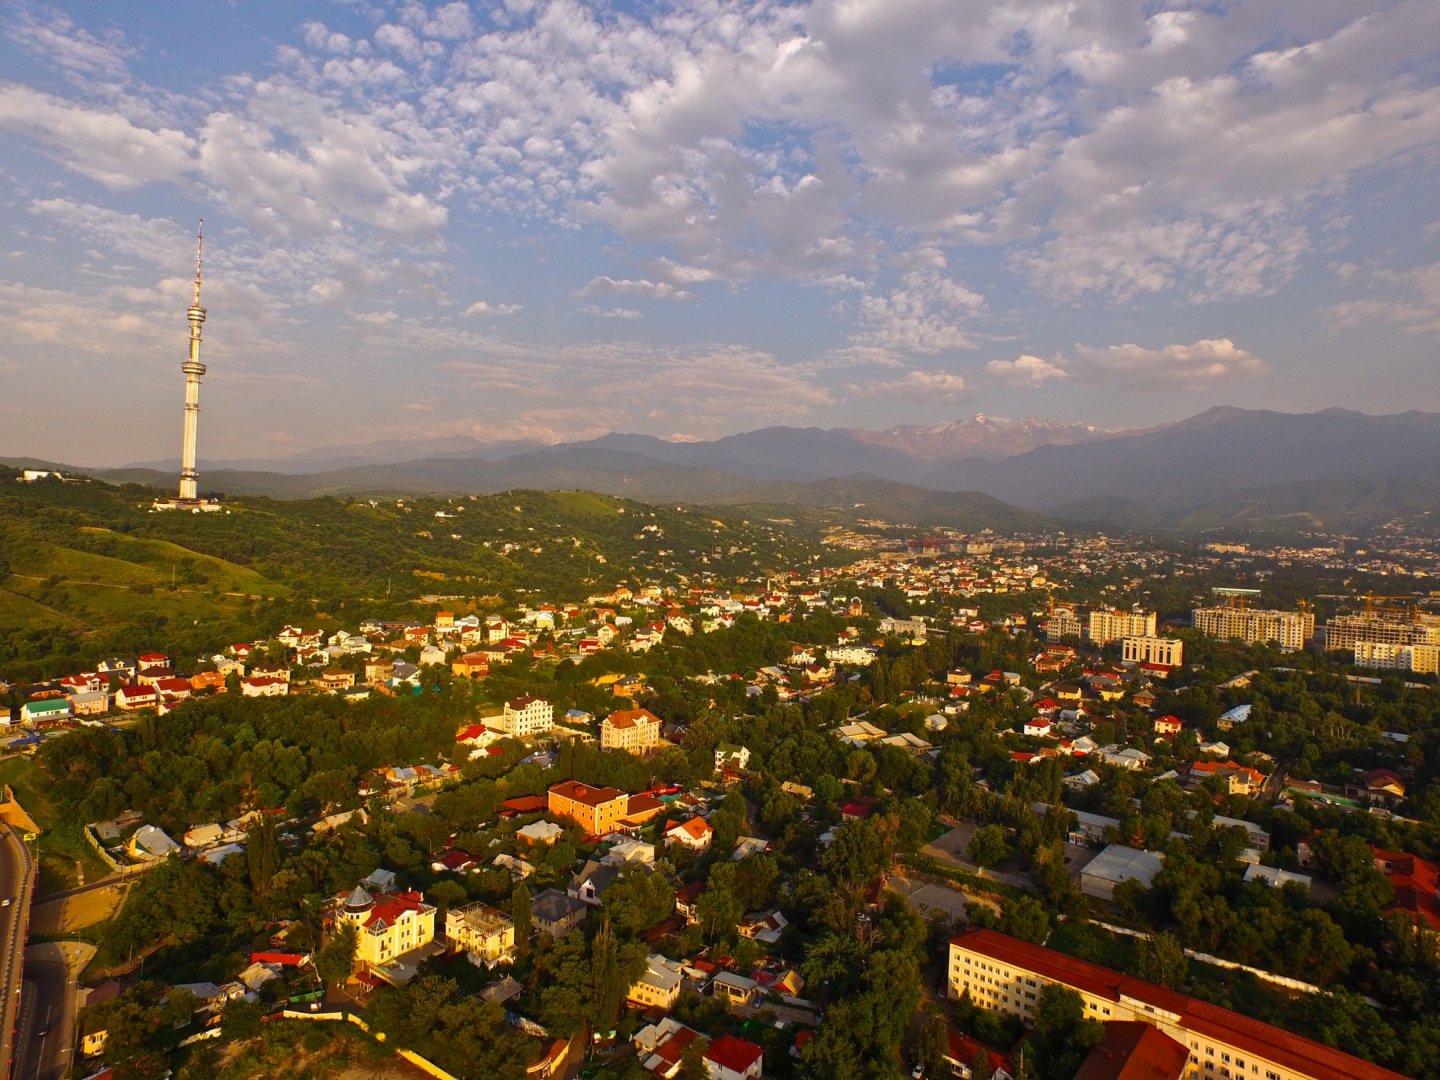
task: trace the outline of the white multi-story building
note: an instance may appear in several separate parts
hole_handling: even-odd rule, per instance
[[[1126,663],[1155,664],[1178,668],[1183,662],[1183,642],[1179,639],[1173,639],[1148,636],[1127,637],[1122,640],[1122,658]]]
[[[1314,636],[1314,613],[1307,611],[1255,610],[1235,607],[1196,608],[1192,613],[1192,624],[1197,631],[1220,639],[1238,639],[1248,643],[1274,642],[1285,652],[1300,651],[1305,641]]]
[[[662,724],[660,718],[644,708],[627,710],[620,710],[605,718],[600,725],[600,745],[603,750],[621,749],[634,753],[643,753],[658,746],[661,741],[660,733]]]
[[[1048,618],[1045,623],[1046,641],[1051,644],[1056,644],[1066,637],[1080,638],[1084,627],[1079,617],[1072,609],[1064,608],[1057,608]]]
[[[1154,637],[1156,633],[1156,613],[1136,610],[1127,611],[1116,609],[1100,609],[1089,612],[1087,631],[1088,640],[1096,644],[1102,644],[1128,637]]]
[[[1440,617],[1428,614],[1419,615],[1411,619],[1375,612],[1334,615],[1325,626],[1325,646],[1327,650],[1348,650],[1363,642],[1397,645],[1440,645]]]
[[[554,708],[551,702],[542,698],[525,696],[506,701],[501,719],[501,725],[504,731],[513,737],[522,738],[550,732],[554,721]]]
[[[1425,674],[1440,674],[1440,645],[1426,644],[1397,644],[1362,640],[1354,642],[1353,649],[1355,666],[1377,669],[1406,671]]]
[[[1402,1080],[1399,1074],[1245,1015],[992,930],[972,929],[950,940],[948,986],[952,999],[967,994],[976,1005],[1033,1022],[1041,992],[1049,985],[1059,985],[1079,993],[1086,1017],[1097,1021],[1138,1021],[1148,1024],[1189,1049],[1185,1080]]]

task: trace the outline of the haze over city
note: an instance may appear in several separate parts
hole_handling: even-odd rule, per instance
[[[141,5],[11,3],[0,18],[0,222],[0,450],[73,462],[114,463],[176,456],[196,219],[206,219],[204,456],[256,458],[341,442],[451,434],[560,441],[620,430],[701,439],[776,423],[871,427],[939,423],[978,411],[1134,428],[1178,419],[1220,402],[1301,412],[1339,405],[1375,412],[1440,408],[1440,270],[1435,189],[1440,100],[1433,2],[1206,5],[898,2],[809,3],[184,4]]]

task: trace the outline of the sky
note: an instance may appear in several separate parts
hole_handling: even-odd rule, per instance
[[[282,0],[8,3],[0,5],[0,453],[95,465],[178,457],[196,221],[206,221],[201,458],[278,457],[316,446],[449,435],[555,442],[624,430],[694,440],[777,424],[867,428],[942,424],[977,412],[1137,428],[1179,419],[1219,404],[1297,412],[1339,406],[1377,413],[1440,409],[1440,30],[1434,1],[818,0],[812,3]]]

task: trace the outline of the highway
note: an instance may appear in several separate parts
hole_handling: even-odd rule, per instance
[[[28,928],[29,908],[35,884],[34,866],[30,853],[17,833],[7,825],[0,828],[0,1077],[11,1077],[22,985],[24,944]]]
[[[18,1030],[13,1080],[61,1080],[69,1074],[76,1038],[75,1023],[78,976],[94,954],[94,947],[88,943],[60,942],[32,945],[25,952],[24,1006]]]

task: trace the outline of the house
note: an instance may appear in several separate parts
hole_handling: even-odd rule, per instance
[[[1372,848],[1376,867],[1390,880],[1394,892],[1392,900],[1385,910],[1402,912],[1414,922],[1418,929],[1440,935],[1440,869],[1434,863],[1403,852]]]
[[[713,838],[713,829],[704,818],[697,815],[684,822],[671,825],[664,833],[667,842],[681,845],[695,851],[707,850],[710,846]]]
[[[1154,730],[1157,736],[1174,736],[1180,734],[1183,728],[1183,722],[1175,716],[1169,714],[1154,720]]]
[[[116,694],[116,707],[123,711],[135,711],[143,709],[157,707],[159,703],[159,693],[152,687],[133,684],[122,687]]]
[[[636,1032],[632,1040],[642,1067],[647,1074],[666,1080],[673,1080],[679,1074],[686,1050],[698,1041],[703,1048],[705,1042],[700,1033],[682,1024],[669,1015],[654,1024],[647,1025]]]
[[[289,691],[289,683],[287,679],[257,676],[241,680],[240,684],[242,696],[249,697],[265,697],[286,696]]]
[[[749,749],[743,746],[730,743],[720,743],[714,751],[714,767],[718,772],[727,768],[738,770],[743,770],[747,768],[751,755]]]
[[[779,942],[784,930],[789,924],[785,916],[778,909],[767,912],[748,915],[739,923],[737,929],[740,936],[772,945]]]
[[[335,692],[353,687],[356,682],[356,672],[335,668],[323,671],[318,680],[324,689],[331,692]]]
[[[1111,844],[1081,870],[1080,889],[1085,895],[1107,901],[1113,900],[1115,887],[1126,881],[1136,881],[1148,889],[1163,866],[1163,855],[1118,844]]]
[[[620,820],[627,815],[630,798],[626,793],[608,787],[598,788],[575,781],[564,781],[548,789],[548,810],[552,815],[574,821],[590,836],[601,836],[614,831]]]
[[[66,722],[73,718],[74,713],[71,702],[67,697],[26,702],[20,708],[20,721],[23,727],[32,728]]]
[[[1390,805],[1396,804],[1405,800],[1407,788],[1404,780],[1393,771],[1385,768],[1376,768],[1364,772],[1361,782],[1347,786],[1357,797],[1362,798],[1373,804]]]
[[[356,962],[361,968],[388,982],[406,982],[415,975],[414,965],[422,950],[433,943],[435,932],[434,924],[436,909],[417,892],[403,892],[374,896],[358,885],[350,894],[339,896],[331,914],[336,925],[351,925],[357,932]]]
[[[591,906],[597,907],[603,905],[603,892],[619,875],[621,867],[611,864],[590,860],[572,880],[567,889],[567,895]]]
[[[127,847],[132,856],[144,860],[162,859],[180,853],[181,847],[160,828],[148,824],[140,827],[130,838]]]
[[[1257,881],[1268,886],[1279,887],[1289,884],[1299,885],[1309,893],[1312,881],[1311,876],[1255,863],[1247,864],[1243,879],[1246,883]]]
[[[641,1009],[659,1008],[669,1011],[678,1000],[684,982],[683,965],[679,962],[670,960],[662,955],[652,953],[647,957],[645,970],[627,991],[627,1002]]]
[[[1189,779],[1192,784],[1198,784],[1211,777],[1220,778],[1229,794],[1251,795],[1263,789],[1266,777],[1256,770],[1228,760],[1223,762],[1195,762],[1190,766]]]
[[[456,849],[451,849],[434,858],[430,865],[433,873],[465,873],[475,869],[477,864],[475,858],[467,853]]]
[[[534,928],[556,938],[561,937],[584,921],[588,914],[589,905],[556,889],[549,888],[536,895],[531,901],[531,918]]]
[[[1034,718],[1025,721],[1022,728],[1023,735],[1034,737],[1050,737],[1052,733],[1052,726],[1048,719]]]
[[[644,753],[660,745],[662,721],[647,709],[640,708],[617,711],[606,717],[600,724],[600,745],[602,750],[620,749],[635,753]]]
[[[697,881],[686,884],[677,890],[675,900],[675,910],[685,921],[686,925],[694,925],[698,923],[698,899],[704,893],[706,886],[704,881]]]
[[[531,823],[516,831],[516,837],[533,846],[538,845],[551,846],[564,836],[564,828],[552,822],[540,820]]]
[[[505,702],[500,726],[511,736],[521,738],[548,733],[553,726],[554,716],[554,708],[550,701],[537,697],[523,696]]]
[[[724,1035],[712,1041],[705,1052],[704,1059],[708,1080],[753,1080],[762,1076],[764,1052],[763,1048],[747,1040],[728,1035]]]
[[[947,1046],[944,1057],[957,1080],[1014,1080],[1015,1067],[1007,1055],[978,1041],[974,1037],[949,1027],[947,1031]]]
[[[927,753],[933,749],[933,745],[924,739],[910,732],[900,732],[895,734],[887,736],[878,741],[883,745],[890,746],[904,751],[912,756],[918,757]]]
[[[456,947],[465,952],[470,962],[477,967],[493,968],[496,964],[513,962],[515,949],[515,929],[513,921],[501,911],[483,903],[478,902],[447,911],[445,926],[445,938]]]
[[[752,979],[727,971],[721,971],[710,981],[711,995],[731,1005],[749,1005],[758,994],[758,984]]]

